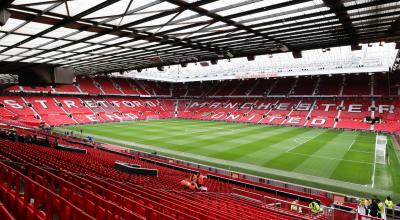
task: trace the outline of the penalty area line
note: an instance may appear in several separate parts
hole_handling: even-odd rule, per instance
[[[347,150],[348,151],[350,151],[351,147],[352,147],[356,140],[353,140],[351,144],[349,146]]]

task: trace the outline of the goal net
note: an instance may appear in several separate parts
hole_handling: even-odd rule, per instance
[[[387,151],[386,153],[387,147],[387,136],[379,135],[376,136],[375,153],[375,163],[382,164],[387,164]]]

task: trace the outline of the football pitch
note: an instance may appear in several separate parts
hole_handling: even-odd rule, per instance
[[[366,132],[278,126],[193,120],[169,119],[163,120],[139,121],[88,125],[70,126],[61,129],[73,130],[77,135],[82,128],[84,136],[92,136],[97,140],[148,152],[153,152],[186,160],[232,170],[323,189],[360,196],[374,194],[384,196],[389,194],[398,198],[400,190],[400,167],[397,153],[390,140],[388,149],[389,165],[374,164],[375,134]]]

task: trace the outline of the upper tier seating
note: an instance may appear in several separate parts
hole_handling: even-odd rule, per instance
[[[55,92],[60,93],[81,93],[81,91],[79,91],[77,87],[73,84],[71,85],[58,85],[54,88]]]
[[[113,82],[117,85],[123,93],[123,94],[128,95],[139,95],[140,93],[137,88],[132,85],[127,79],[123,78],[112,78]]]
[[[100,89],[100,84],[96,82],[90,77],[84,77],[86,78],[81,77],[83,78],[78,78],[77,83],[78,81],[79,88],[80,88],[82,92],[90,94],[103,94],[103,93]]]
[[[277,97],[322,96],[355,97],[394,96],[398,97],[400,94],[400,77],[393,73],[389,74],[377,74],[371,75],[365,74],[341,75],[337,74],[330,76],[322,75],[310,77],[305,76],[280,78],[260,79],[251,79],[239,80],[235,79],[218,81],[192,82],[186,83],[177,83],[159,82],[118,77],[116,76],[103,76],[77,77],[77,81],[76,85],[58,85],[54,87],[38,87],[34,88],[14,86],[5,90],[8,91],[22,91],[28,93],[65,93],[75,94],[79,93],[95,95],[131,95],[138,96],[142,95],[149,96],[186,97],[210,97],[221,96],[234,97],[241,96],[258,97],[265,96]]]
[[[95,81],[95,86],[96,84],[100,85],[105,94],[115,94],[119,95],[123,93],[121,91],[119,85],[114,83],[112,78],[102,77],[96,77],[92,79]]]
[[[313,95],[313,93],[317,83],[317,78],[315,77],[300,77],[298,81],[295,88],[294,89],[294,93],[291,95]]]
[[[343,78],[342,76],[332,75],[334,76],[326,77],[322,77],[320,78],[320,82],[315,94],[318,95],[338,96],[340,94]]]
[[[357,95],[355,96],[364,95],[371,95],[371,77],[368,75],[364,74],[362,75],[353,75],[346,76],[343,91],[343,95],[352,95],[350,96]]]
[[[272,85],[271,91],[270,91],[269,95],[274,96],[279,95],[277,96],[282,96],[291,95],[290,93],[292,88],[297,81],[295,78],[278,78],[276,83]]]
[[[258,79],[255,85],[251,90],[249,94],[249,95],[253,96],[264,96],[268,95],[272,86],[275,83],[276,79],[260,79],[259,81]]]

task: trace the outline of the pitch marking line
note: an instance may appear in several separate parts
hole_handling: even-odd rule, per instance
[[[370,154],[374,154],[374,152],[369,151],[355,150],[351,150],[353,149],[350,150],[348,151],[361,153]]]
[[[356,140],[355,138],[349,146],[347,150],[347,152],[350,151],[351,147],[352,147]]]
[[[285,151],[288,152],[298,147],[299,146],[304,144],[310,141],[311,140],[312,140],[319,136],[319,134],[314,137],[304,137],[296,138],[295,137],[294,142],[298,143],[287,150]]]
[[[343,161],[356,163],[367,164],[371,164],[373,163],[361,161],[355,160],[347,160],[342,158],[328,157],[315,155],[305,154],[292,152],[288,152],[286,153],[298,155],[305,156],[313,158],[317,158],[331,160]]]

